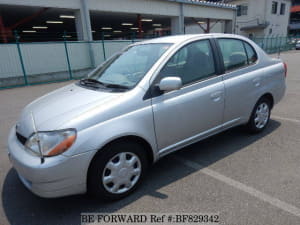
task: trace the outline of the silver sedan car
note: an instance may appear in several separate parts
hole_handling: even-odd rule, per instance
[[[134,191],[151,165],[162,157],[183,147],[235,126],[244,125],[252,133],[260,132],[266,128],[272,108],[284,96],[285,88],[286,64],[279,59],[270,58],[263,50],[250,40],[241,36],[226,34],[208,34],[204,35],[186,35],[165,37],[136,43],[117,53],[90,73],[87,77],[77,82],[54,91],[32,102],[24,108],[17,123],[11,130],[8,141],[8,155],[21,180],[28,189],[41,197],[57,197],[88,192],[97,197],[109,200],[122,198]]]

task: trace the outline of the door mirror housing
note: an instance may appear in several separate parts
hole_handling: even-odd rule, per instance
[[[163,78],[160,82],[158,86],[161,91],[171,91],[180,89],[182,86],[182,81],[180,77],[167,77]]]

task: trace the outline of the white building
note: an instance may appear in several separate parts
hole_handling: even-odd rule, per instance
[[[232,0],[226,1],[237,5],[236,30],[237,33],[243,35],[251,37],[252,36],[258,37],[269,36],[286,36],[288,31],[289,17],[290,13],[291,1],[289,0]]]

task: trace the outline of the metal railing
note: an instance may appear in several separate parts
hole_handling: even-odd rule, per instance
[[[300,37],[282,36],[268,36],[266,37],[256,37],[252,38],[253,41],[263,49],[266,53],[271,54],[279,52],[286,51],[294,49],[297,41]]]
[[[17,37],[15,43],[0,44],[0,89],[46,83],[64,81],[75,79],[79,79],[88,74],[94,68],[113,54],[126,46],[139,40],[135,39],[129,40],[103,40],[89,42],[83,41],[69,41],[66,39],[62,41],[52,42],[20,42]],[[296,44],[296,37],[265,37],[261,38],[257,37],[252,39],[269,54],[294,49]]]
[[[68,40],[53,42],[19,42],[17,38],[15,43],[0,44],[0,89],[18,87],[22,86],[54,82],[65,81],[75,79],[79,79],[86,75],[93,69],[117,51],[119,51],[128,45],[140,40],[104,40],[88,42],[89,41],[66,41]]]

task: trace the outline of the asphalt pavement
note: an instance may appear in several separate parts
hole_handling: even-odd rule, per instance
[[[135,193],[124,199],[116,202],[104,203],[83,195],[73,196],[55,199],[45,199],[37,197],[26,189],[19,180],[15,171],[11,166],[6,153],[7,138],[10,127],[14,125],[22,108],[37,97],[57,88],[65,85],[70,82],[31,86],[4,90],[0,90],[0,224],[19,224],[23,225],[40,224],[80,224],[80,214],[84,212],[133,213],[216,213],[220,215],[220,224],[237,225],[254,225],[258,224],[271,225],[295,225],[300,224],[300,51],[292,51],[281,54],[281,58],[288,64],[287,89],[285,97],[273,110],[269,126],[263,133],[256,135],[250,135],[244,132],[242,128],[234,128],[183,149],[164,158],[154,165],[143,183]]]

